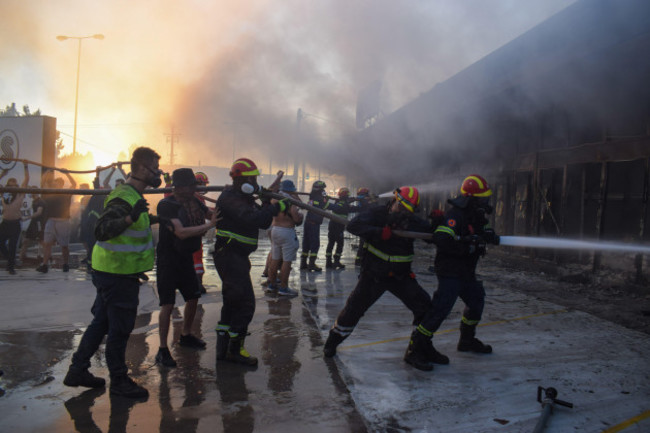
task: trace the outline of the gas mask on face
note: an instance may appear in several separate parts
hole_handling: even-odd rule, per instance
[[[161,186],[162,182],[162,181],[161,177],[163,173],[161,169],[154,170],[148,167],[146,168],[151,172],[152,176],[147,180],[147,184],[153,187],[153,188],[157,188]]]
[[[250,195],[255,193],[259,191],[259,186],[257,183],[256,179],[253,177],[249,177],[241,184],[240,188],[241,192],[247,195]]]
[[[493,208],[492,207],[489,203],[489,198],[485,197],[483,197],[478,199],[477,206],[477,210],[485,215],[489,215],[493,212]]]

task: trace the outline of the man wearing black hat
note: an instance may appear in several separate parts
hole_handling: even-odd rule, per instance
[[[178,345],[199,349],[205,349],[206,343],[190,333],[197,309],[198,299],[201,295],[199,283],[194,269],[193,254],[201,245],[201,238],[208,230],[216,225],[218,209],[212,212],[195,196],[197,181],[191,168],[179,168],[172,173],[173,194],[160,201],[157,208],[158,215],[165,224],[161,224],[159,240],[157,247],[157,285],[161,308],[159,320],[160,349],[155,359],[157,363],[167,367],[176,367],[176,362],[171,355],[167,344],[171,315],[174,306],[176,289],[179,290],[185,301],[183,327]]]

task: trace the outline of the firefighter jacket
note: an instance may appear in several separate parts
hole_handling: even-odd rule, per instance
[[[350,212],[350,204],[347,198],[338,198],[334,203],[329,206],[329,210],[333,212],[336,215],[343,218],[347,218]],[[328,226],[328,231],[331,233],[339,233],[344,232],[345,226],[330,219]]]
[[[385,226],[395,224],[394,218],[389,212],[389,205],[374,205],[354,217],[347,226],[347,230],[354,235],[361,237],[365,242],[365,249],[361,265],[361,272],[369,272],[379,279],[390,277],[401,278],[412,275],[411,265],[414,254],[414,239],[393,235],[387,240],[382,240],[382,231]],[[412,214],[400,214],[400,219],[397,223],[396,229],[409,231],[431,233],[432,227],[427,221]]]
[[[277,208],[269,203],[260,206],[255,201],[255,197],[236,190],[232,185],[228,185],[222,192],[216,203],[222,219],[217,222],[216,241],[215,250],[226,249],[231,252],[248,255],[257,249],[258,235],[260,229],[267,229],[271,225],[273,216],[277,214]]]
[[[319,191],[315,192],[310,193],[310,199],[308,203],[310,205],[323,210],[329,208],[329,203],[326,196],[323,192]],[[306,214],[305,223],[308,224],[314,224],[318,225],[322,224],[324,218],[323,216],[310,211]]]
[[[434,263],[436,275],[446,277],[455,277],[463,279],[475,279],[475,271],[480,255],[480,251],[470,252],[470,239],[472,235],[482,235],[488,223],[483,212],[471,205],[469,199],[463,196],[448,200],[452,207],[446,212],[443,221],[435,230],[433,240],[437,248],[437,252]]]

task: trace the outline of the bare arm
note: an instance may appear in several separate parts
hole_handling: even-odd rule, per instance
[[[76,181],[74,179],[68,171],[67,169],[61,169],[60,171],[64,173],[68,179],[70,183],[70,188],[72,189],[76,189],[77,185]]]
[[[22,188],[26,188],[29,184],[29,171],[27,162],[23,161],[24,167],[24,179],[21,185]]]
[[[174,235],[180,239],[184,239],[197,236],[201,236],[207,232],[210,228],[215,227],[218,219],[218,212],[212,212],[210,221],[198,226],[184,227],[179,219],[175,218],[170,220],[174,228]]]

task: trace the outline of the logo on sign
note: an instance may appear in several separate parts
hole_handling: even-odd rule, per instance
[[[14,131],[7,129],[0,132],[0,167],[4,169],[11,170],[16,165],[16,161],[12,160],[18,158],[19,154],[19,141],[17,136]]]

